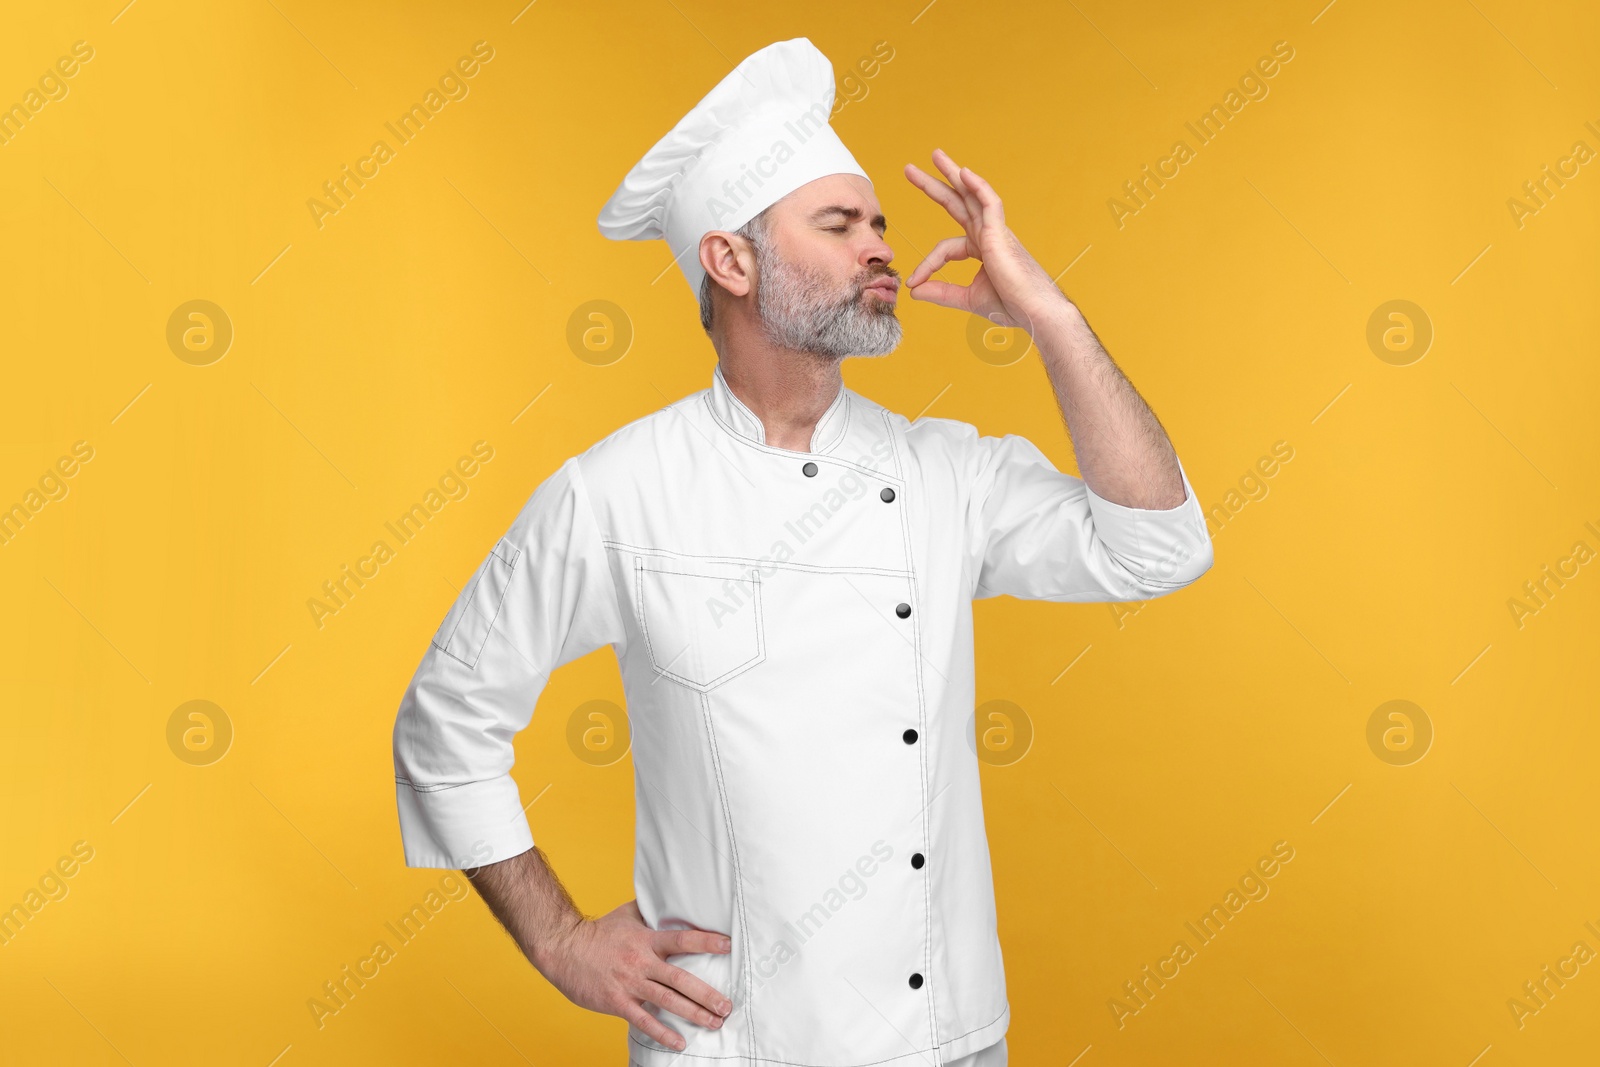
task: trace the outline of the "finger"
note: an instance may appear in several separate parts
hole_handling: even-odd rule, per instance
[[[970,311],[970,287],[934,279],[930,279],[914,288],[908,290],[913,299],[963,311]]]
[[[967,204],[958,193],[949,186],[929,175],[913,164],[906,164],[906,175],[910,180],[944,208],[965,228],[970,220]]]
[[[1003,205],[998,195],[986,180],[968,168],[963,168],[967,186],[972,190],[979,203],[985,225],[1004,226]]]
[[[950,156],[941,149],[935,149],[934,158],[936,164],[949,182],[951,186],[962,199],[971,220],[978,220],[981,216],[981,205],[966,182],[963,173],[964,168],[958,166]]]
[[[971,258],[968,239],[964,236],[942,239],[905,279],[905,286],[910,287],[918,286],[948,263]]]
[[[690,1020],[707,1029],[718,1029],[724,1023],[724,1016],[706,1009],[670,987],[657,982],[645,980],[637,991],[639,996],[680,1017]]]
[[[676,990],[711,1013],[724,1016],[730,1012],[732,1005],[729,999],[710,985],[688,971],[660,960],[655,966],[647,967],[643,974],[644,978]]]
[[[678,1032],[662,1023],[639,1002],[627,996],[617,1013],[660,1044],[681,1051],[686,1048],[686,1041]]]
[[[731,941],[726,935],[716,932],[690,928],[659,931],[652,939],[653,946],[659,955],[682,953],[723,953],[731,951]]]
[[[959,186],[961,180],[959,167],[948,153],[941,148],[934,148],[932,155],[935,164],[953,186]]]
[[[966,203],[954,190],[937,179],[927,174],[913,164],[907,164],[905,173],[909,180],[948,211],[963,228],[968,228],[970,216]]]

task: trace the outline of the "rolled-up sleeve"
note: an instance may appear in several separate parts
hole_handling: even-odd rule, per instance
[[[537,487],[509,529],[474,572],[431,641],[401,701],[392,735],[399,823],[407,867],[477,867],[524,853],[535,843],[511,772],[514,736],[527,726],[551,670],[603,646],[622,641],[622,624],[616,591],[596,518],[574,456]]]
[[[1022,436],[977,437],[974,430],[970,460],[976,467],[968,516],[974,600],[1003,595],[1026,599],[1074,602],[1145,600],[1165,595],[1192,583],[1213,564],[1213,552],[1202,509],[1180,461],[1185,500],[1169,510],[1126,507],[1097,495],[1081,478],[1060,472],[1034,444]]]

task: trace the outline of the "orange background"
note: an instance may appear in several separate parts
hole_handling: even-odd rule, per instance
[[[977,605],[979,700],[1015,704],[1010,723],[984,718],[986,799],[1018,1064],[1567,1064],[1592,1061],[1600,1030],[1600,965],[1569,962],[1576,941],[1600,951],[1600,865],[1594,843],[1600,482],[1595,473],[1597,203],[1599,147],[1595,9],[1578,3],[1121,5],[735,4],[203,4],[113,0],[34,6],[0,34],[0,101],[25,107],[0,149],[0,352],[0,506],[25,508],[0,549],[6,739],[0,750],[0,907],[40,905],[0,949],[0,1062],[297,1064],[370,1062],[621,1063],[625,1024],[571,1007],[522,960],[477,898],[449,899],[447,872],[403,868],[393,799],[390,730],[404,685],[462,583],[544,476],[614,428],[709,384],[714,356],[663,243],[604,241],[594,216],[633,161],[741,58],[772,41],[807,35],[833,60],[848,102],[834,124],[875,180],[903,275],[954,225],[899,173],[940,146],[993,182],[1018,236],[1078,304],[1169,431],[1214,524],[1217,564],[1197,585],[1137,610],[992,600]],[[632,776],[625,752],[581,759],[568,727],[586,701],[622,701],[614,657],[605,650],[557,672],[518,748],[517,776],[538,840],[584,909],[598,915],[631,896]],[[847,361],[846,382],[888,407],[1027,435],[1068,471],[1073,457],[1037,356],[972,342],[958,313],[905,300],[906,342],[888,359]],[[494,455],[339,611],[316,622],[307,605],[480,440]],[[480,40],[493,55],[332,214],[307,207]],[[1124,991],[1280,841],[1294,852],[1252,900],[1142,1005]],[[433,890],[441,904],[428,926],[320,1029],[306,1004]],[[1227,96],[1280,41],[1291,53],[1204,145],[1185,127]],[[1123,190],[1182,138],[1193,155],[1138,205]],[[587,350],[567,341],[575,310],[597,299],[620,309]],[[1572,976],[1534,1013],[1507,1007],[1548,964]],[[1402,720],[1368,721],[1391,699],[1414,705]],[[1529,599],[1547,564],[1569,576]]]

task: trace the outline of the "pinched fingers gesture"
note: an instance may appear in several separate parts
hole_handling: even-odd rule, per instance
[[[932,159],[949,184],[907,163],[906,178],[942,206],[961,227],[964,234],[941,240],[904,282],[913,298],[983,316],[1000,326],[1030,328],[1036,319],[1066,300],[1051,278],[1006,225],[1002,200],[987,181],[967,167],[959,167],[943,150],[935,149]],[[964,286],[931,277],[949,262],[978,258],[983,264],[973,280]]]

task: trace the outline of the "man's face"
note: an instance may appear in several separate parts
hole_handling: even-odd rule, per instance
[[[812,181],[774,205],[766,245],[757,249],[757,309],[771,343],[828,357],[883,356],[896,349],[903,328],[895,313],[899,274],[889,266],[894,253],[882,238],[887,226],[869,181],[859,175],[837,174]]]

